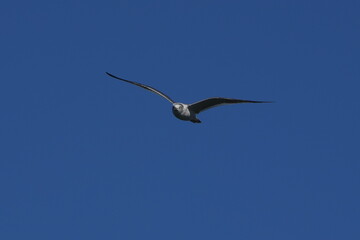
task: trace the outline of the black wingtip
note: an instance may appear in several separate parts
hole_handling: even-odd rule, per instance
[[[246,100],[244,100],[249,102],[247,103],[274,103],[274,101],[258,101]]]
[[[128,80],[121,78],[109,73],[110,72],[105,72],[106,74],[116,79],[123,80],[124,81],[128,81]]]
[[[112,77],[116,77],[115,76],[109,73],[110,72],[105,72],[106,74]]]

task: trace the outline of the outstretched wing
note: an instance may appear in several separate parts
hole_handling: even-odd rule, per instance
[[[105,73],[110,76],[119,80],[127,82],[143,88],[150,91],[155,93],[163,97],[172,103],[174,103],[174,102],[170,97],[158,90],[149,86],[139,83],[127,80],[113,75],[107,72]]]
[[[189,105],[189,109],[194,112],[197,113],[199,113],[206,110],[211,108],[214,107],[227,104],[246,103],[270,103],[272,102],[264,101],[254,101],[250,100],[232,99],[228,98],[214,97],[216,98],[211,98],[200,101]]]

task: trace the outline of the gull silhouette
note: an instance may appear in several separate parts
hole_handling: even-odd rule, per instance
[[[106,74],[116,79],[138,86],[155,93],[163,97],[173,104],[172,111],[175,116],[179,119],[186,121],[190,121],[194,123],[201,123],[201,121],[197,118],[197,114],[210,108],[218,106],[227,104],[246,103],[272,103],[269,101],[258,101],[248,100],[236,99],[217,97],[210,98],[197,102],[190,104],[186,104],[173,101],[171,98],[162,92],[152,87],[139,83],[132,81],[127,80],[113,75],[107,72]]]

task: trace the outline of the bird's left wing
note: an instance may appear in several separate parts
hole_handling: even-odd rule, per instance
[[[113,75],[107,72],[106,73],[106,74],[116,79],[130,83],[143,88],[150,91],[155,93],[163,97],[172,103],[174,103],[174,101],[168,96],[162,92],[152,87],[139,83],[127,80]]]
[[[211,108],[214,107],[227,104],[246,103],[271,103],[267,101],[256,101],[250,100],[232,99],[228,98],[214,97],[215,98],[211,98],[200,101],[189,105],[189,109],[194,112],[197,113],[199,113],[206,110]]]

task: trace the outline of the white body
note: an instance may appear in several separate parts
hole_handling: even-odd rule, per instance
[[[194,112],[190,111],[189,106],[188,104],[178,103],[174,103],[172,109],[173,114],[179,119],[187,121],[191,121],[195,123],[200,123],[200,120],[196,118],[196,114]]]

